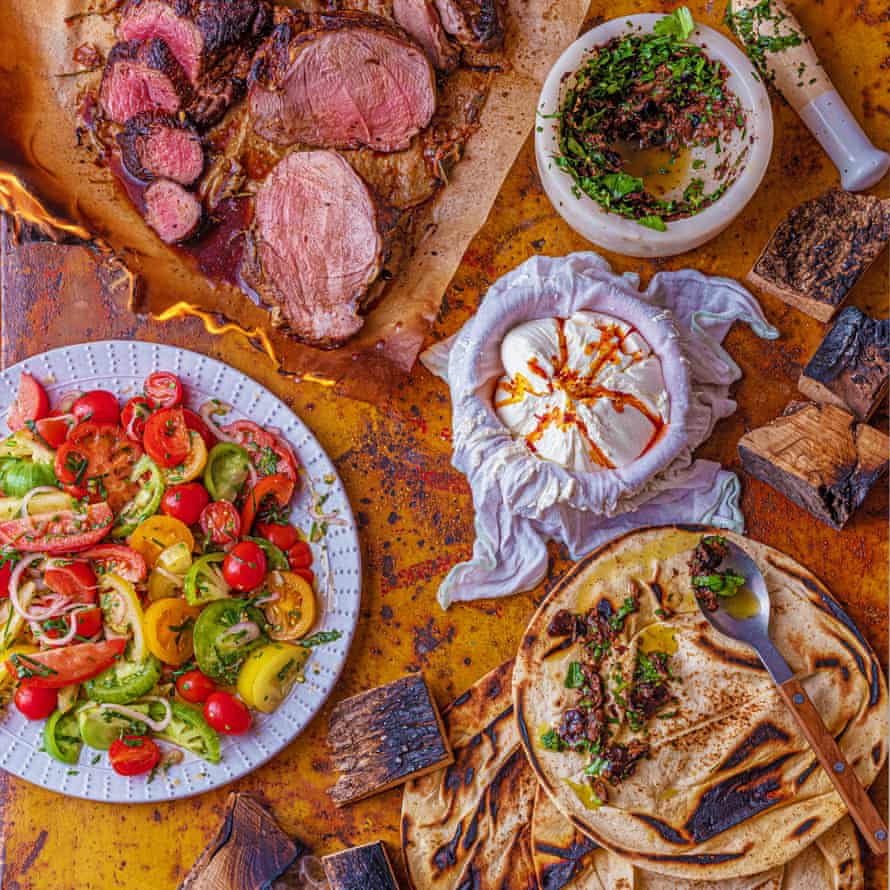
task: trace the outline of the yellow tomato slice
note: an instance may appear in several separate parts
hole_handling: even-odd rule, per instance
[[[128,658],[136,663],[145,660],[144,616],[139,598],[132,584],[114,573],[108,573],[101,576],[99,582],[99,603],[106,627],[115,633],[131,635],[132,639],[128,653]]]
[[[170,468],[162,468],[166,485],[171,486],[193,481],[201,475],[206,465],[208,454],[203,438],[197,432],[189,430],[189,451],[184,461],[180,464]]]
[[[18,678],[15,672],[10,673],[9,669],[6,664],[8,659],[15,654],[29,655],[38,651],[38,647],[30,644],[18,644],[11,646],[0,654],[0,659],[2,659],[2,669],[0,669],[0,688],[14,681],[17,682]]]
[[[273,712],[286,697],[295,684],[303,680],[303,668],[310,652],[308,648],[284,642],[273,642],[254,650],[248,657],[240,671],[237,685],[238,693],[248,706],[265,713]]]
[[[188,527],[179,520],[169,516],[157,514],[147,519],[134,530],[129,540],[129,546],[141,554],[149,567],[154,567],[161,553],[166,549],[177,543],[185,543],[190,553],[194,548],[194,538]]]
[[[301,638],[306,635],[315,623],[317,616],[316,598],[310,583],[301,576],[289,571],[273,570],[268,576],[266,586],[270,593],[277,595],[277,599],[265,605],[265,615],[269,623],[268,634],[273,640],[292,640]]]
[[[145,612],[145,636],[148,650],[165,664],[178,666],[186,662],[193,655],[193,625],[201,610],[187,604],[184,600],[176,598],[165,598],[152,603]]]

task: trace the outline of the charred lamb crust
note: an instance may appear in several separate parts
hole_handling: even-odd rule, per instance
[[[395,237],[402,219],[401,214],[381,201],[343,158],[331,151],[320,150],[312,152],[294,152],[286,156],[269,175],[270,192],[264,196],[262,186],[257,196],[257,207],[241,272],[243,278],[265,304],[273,307],[274,323],[299,339],[316,347],[328,349],[341,345],[359,330],[364,322],[361,316],[379,295],[385,280],[381,277],[385,264],[394,260]],[[286,244],[275,241],[275,229],[281,227],[279,220],[268,218],[274,209],[284,214],[284,206],[273,208],[273,196],[284,202],[283,191],[309,181],[303,165],[317,163],[324,166],[334,165],[334,174],[346,177],[346,184],[335,182],[329,195],[322,197],[328,214],[335,198],[346,194],[348,188],[354,189],[360,198],[360,206],[345,207],[342,217],[351,223],[362,219],[376,230],[378,246],[376,255],[366,258],[365,271],[340,294],[333,288],[326,290],[311,279],[311,257],[305,262],[305,255],[296,255],[301,232],[289,230],[285,235]],[[311,221],[313,207],[309,204],[305,214],[311,220],[308,230],[315,238],[303,238],[306,250],[321,246],[329,266],[333,247],[344,245],[349,234],[349,226],[338,227],[343,236],[322,245],[327,235],[314,230]],[[278,279],[267,266],[270,262],[279,264]],[[344,277],[333,274],[325,281],[342,281]],[[301,291],[307,278],[308,289]],[[363,235],[358,243],[367,242]]]
[[[162,39],[153,38],[145,41],[132,40],[116,44],[110,52],[100,87],[100,103],[107,116],[118,123],[122,123],[136,114],[146,111],[176,112],[192,98],[192,87],[184,70]],[[124,67],[133,70],[142,69],[144,78],[165,79],[169,87],[170,102],[167,107],[160,107],[147,99],[140,104],[117,92],[127,90],[129,85],[118,78]]]
[[[421,47],[416,44],[393,22],[378,16],[351,10],[333,14],[307,14],[298,12],[283,18],[255,55],[250,75],[250,110],[257,134],[278,145],[300,144],[323,148],[355,149],[365,146],[384,152],[399,151],[408,147],[411,139],[429,124],[436,108],[436,84],[433,70]],[[392,111],[399,112],[404,119],[395,118],[399,126],[377,126],[362,114],[361,127],[348,115],[337,115],[323,104],[330,94],[324,82],[317,85],[323,94],[313,96],[310,92],[315,85],[304,66],[298,79],[293,74],[303,63],[303,53],[311,52],[318,41],[328,41],[339,32],[348,40],[350,34],[376,35],[381,53],[395,54],[397,63],[411,72],[410,89],[403,93],[400,85],[398,92],[404,101]],[[360,39],[352,45],[358,54],[368,51]],[[372,102],[363,112],[380,114],[381,108]]]
[[[413,40],[423,48],[431,64],[439,71],[450,72],[460,63],[460,50],[448,39],[433,0],[393,0],[392,15],[397,24],[405,30]]]
[[[203,218],[203,208],[197,197],[177,183],[170,180],[160,179],[149,185],[144,194],[145,208],[145,219],[163,241],[168,244],[180,243],[194,237],[200,229]]]
[[[141,181],[148,182],[158,178],[167,178],[185,186],[191,185],[200,177],[204,167],[204,155],[200,137],[192,126],[176,117],[155,112],[144,112],[128,120],[123,131],[116,136],[124,166],[130,174]],[[187,140],[192,155],[186,159],[184,167],[174,169],[173,159],[163,159],[160,164],[152,161],[149,152],[151,141],[164,138],[171,130],[177,138]]]
[[[505,23],[504,6],[502,0],[434,0],[444,29],[456,39],[461,46],[469,50],[482,51],[491,51],[501,46],[505,36]]]

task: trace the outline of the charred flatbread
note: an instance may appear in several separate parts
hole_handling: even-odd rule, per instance
[[[576,829],[644,869],[685,878],[714,880],[755,874],[789,862],[845,815],[845,808],[774,689],[772,682],[752,651],[716,633],[698,613],[687,560],[704,534],[722,534],[746,550],[763,570],[772,600],[771,636],[801,680],[862,782],[870,785],[886,758],[885,717],[887,694],[885,681],[872,650],[823,585],[797,563],[775,550],[736,535],[685,525],[635,531],[601,548],[579,563],[549,596],[531,622],[518,654],[514,675],[514,702],[522,743],[542,787]],[[566,635],[566,613],[589,623],[616,627],[596,669],[601,677],[605,734],[580,753],[561,739],[589,737],[595,727],[565,717],[579,701],[579,687],[587,687],[581,671],[595,648],[590,641],[585,655],[573,629]]]
[[[512,660],[490,672],[456,700],[442,715],[454,756],[454,764],[407,784],[403,797],[401,831],[406,870],[415,890],[537,890],[531,847],[531,818],[537,783],[522,750],[514,718],[511,697]]]
[[[542,890],[860,890],[864,885],[863,859],[852,822],[846,817],[785,866],[778,866],[756,875],[714,880],[698,880],[662,875],[639,868],[610,852],[574,828],[540,788],[535,803],[532,832],[533,852],[538,883]]]

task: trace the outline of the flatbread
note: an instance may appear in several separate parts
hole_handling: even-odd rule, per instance
[[[513,715],[511,696],[512,660],[489,672],[442,714],[454,756],[453,765],[407,784],[403,797],[401,825],[402,844],[407,874],[415,890],[456,890],[470,887],[474,890],[537,890],[531,847],[531,819],[537,783],[523,753]]]
[[[845,817],[789,863],[756,875],[712,881],[688,879],[662,875],[636,867],[627,860],[615,855],[574,829],[545,793],[539,788],[535,802],[532,831],[533,853],[539,886],[544,890],[860,890],[864,885],[863,857],[851,819]]]
[[[643,868],[680,877],[711,880],[755,874],[790,861],[845,815],[845,807],[776,693],[772,681],[751,650],[716,633],[697,610],[686,562],[703,533],[719,533],[715,528],[674,526],[633,532],[606,545],[578,564],[549,596],[531,622],[517,658],[514,676],[514,704],[524,747],[542,787],[577,829]],[[560,608],[583,612],[607,598],[616,610],[633,585],[639,589],[639,611],[628,616],[620,643],[633,643],[644,629],[660,623],[659,636],[673,637],[678,649],[669,662],[678,679],[671,687],[677,698],[676,718],[650,721],[650,759],[641,760],[632,776],[610,790],[607,804],[588,810],[566,781],[582,781],[587,759],[579,754],[544,750],[538,738],[556,724],[575,694],[563,686],[568,664],[577,658],[577,650],[545,631]],[[888,692],[878,662],[863,637],[820,582],[793,560],[773,549],[730,533],[720,532],[746,550],[763,569],[772,600],[771,636],[808,692],[862,782],[870,785],[886,758],[885,719]],[[615,659],[632,659],[635,645],[628,645],[623,656],[615,643],[601,671],[608,674]],[[625,722],[614,740],[624,743],[631,737]]]

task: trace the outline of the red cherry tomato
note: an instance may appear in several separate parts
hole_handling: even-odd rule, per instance
[[[29,720],[38,720],[47,718],[55,711],[58,701],[58,695],[56,689],[39,688],[26,683],[19,686],[14,697],[15,704],[19,711]]]
[[[264,429],[252,421],[240,419],[222,428],[225,432],[233,436],[234,440],[248,451],[251,461],[261,476],[276,474],[285,475],[296,484],[298,477],[298,466],[296,457],[290,445],[281,437]]]
[[[240,592],[246,592],[254,590],[262,584],[266,574],[266,558],[262,549],[254,542],[247,541],[236,544],[226,557],[223,563],[223,574],[226,581],[231,587]]]
[[[54,592],[68,597],[71,602],[88,603],[94,603],[97,599],[97,576],[88,562],[77,560],[57,559],[51,561],[49,566],[44,573],[44,581],[47,587]]]
[[[203,511],[210,501],[210,497],[203,484],[192,482],[171,487],[164,494],[161,503],[162,512],[179,520],[187,525],[192,525],[198,522]]]
[[[314,586],[315,575],[312,569],[308,568],[294,568],[293,572],[306,580],[309,584]]]
[[[125,545],[105,543],[97,545],[81,553],[80,557],[99,564],[107,572],[112,572],[134,584],[144,580],[147,575],[147,567],[144,559],[141,554]]]
[[[144,386],[145,395],[153,408],[168,408],[180,405],[183,399],[183,387],[178,377],[170,372],[160,371],[151,374],[146,380]]]
[[[146,451],[155,462],[164,467],[173,467],[183,462],[189,452],[189,432],[185,422],[182,410],[178,408],[166,408],[158,411],[150,416],[146,423],[143,443]]]
[[[200,526],[205,535],[215,544],[222,545],[232,543],[238,539],[241,529],[241,518],[236,508],[230,503],[226,501],[219,501],[208,504],[200,515]]]
[[[308,543],[304,541],[299,541],[289,549],[287,554],[289,563],[292,570],[308,568],[312,565],[313,559],[312,551]]]
[[[204,716],[211,727],[221,734],[236,735],[242,734],[250,728],[252,720],[249,710],[243,702],[228,693],[219,691],[211,694],[204,704]]]
[[[41,385],[31,374],[25,372],[21,374],[17,396],[7,414],[7,425],[12,432],[16,432],[26,427],[29,421],[33,422],[39,420],[47,415],[49,408],[49,402],[46,393]]]
[[[56,449],[60,447],[65,441],[69,432],[72,427],[72,422],[67,418],[56,416],[50,416],[37,421],[34,428],[37,435],[51,448]]]
[[[186,701],[192,703],[203,703],[215,692],[216,687],[213,681],[199,670],[193,670],[179,676],[176,681],[176,687],[179,694]]]
[[[127,401],[121,413],[120,423],[124,430],[127,437],[132,441],[142,443],[146,422],[151,413],[151,408],[147,399],[141,396],[136,396]]]
[[[286,525],[274,523],[266,523],[260,522],[255,525],[256,534],[266,539],[283,551],[287,552],[297,544],[300,540],[299,532],[291,525]]]
[[[113,741],[109,749],[109,757],[112,767],[119,775],[128,776],[139,775],[150,771],[158,764],[161,754],[160,749],[154,741],[146,737],[140,736],[126,736]]]
[[[191,409],[183,407],[182,409],[187,429],[197,432],[203,439],[208,451],[218,442],[217,438],[210,429],[210,428],[200,415]]]
[[[100,608],[96,607],[73,612],[75,623],[75,634],[79,637],[88,639],[96,635],[101,630],[103,621],[102,613]],[[44,634],[51,639],[56,639],[64,635],[70,628],[70,616],[59,619],[51,619],[43,623]],[[66,627],[61,627],[62,623]]]
[[[105,390],[93,390],[82,395],[73,403],[71,411],[79,423],[90,421],[97,423],[104,423],[117,424],[120,418],[120,410],[117,398],[113,393]]]

